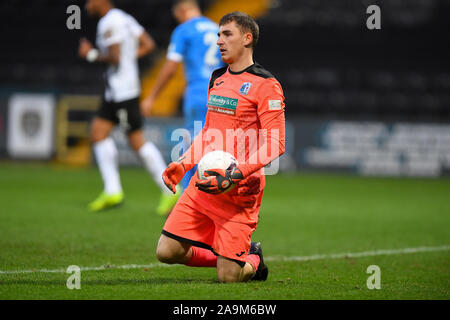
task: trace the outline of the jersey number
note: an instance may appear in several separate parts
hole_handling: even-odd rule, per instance
[[[204,44],[208,46],[208,49],[205,55],[204,60],[205,64],[209,66],[216,66],[219,62],[217,56],[217,38],[216,34],[212,32],[209,32],[204,35]]]

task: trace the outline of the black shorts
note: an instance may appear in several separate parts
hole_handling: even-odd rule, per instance
[[[139,103],[139,98],[132,99],[123,101],[117,103],[112,101],[110,102],[106,101],[103,97],[102,103],[100,107],[97,112],[97,116],[104,119],[108,120],[116,124],[119,124],[124,127],[128,134],[142,128],[142,117],[140,112]]]

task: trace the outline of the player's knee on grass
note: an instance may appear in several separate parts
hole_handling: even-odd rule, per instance
[[[159,261],[163,263],[172,264],[182,263],[182,264],[186,263],[190,259],[187,255],[188,251],[189,251],[190,245],[182,243],[176,240],[170,238],[164,235],[161,235],[158,244],[156,251],[156,256]]]
[[[217,274],[219,282],[227,283],[230,282],[236,282],[243,281],[242,276],[243,267],[235,261],[219,256],[217,262]]]

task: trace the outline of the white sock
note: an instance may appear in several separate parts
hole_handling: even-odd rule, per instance
[[[162,179],[162,174],[164,170],[165,170],[167,166],[160,152],[153,143],[148,141],[138,150],[138,153],[143,162],[146,169],[160,188],[163,193],[171,194],[171,191],[167,188]]]
[[[118,167],[118,152],[112,138],[109,137],[101,141],[94,143],[93,148],[96,158],[101,174],[104,184],[104,192],[108,194],[114,194],[122,191]]]

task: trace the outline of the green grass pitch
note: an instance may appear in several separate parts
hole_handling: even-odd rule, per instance
[[[450,179],[380,178],[365,178],[356,176],[324,174],[283,174],[268,177],[258,229],[253,236],[253,240],[261,241],[270,271],[268,281],[231,284],[217,283],[215,268],[166,267],[156,262],[155,249],[165,218],[156,215],[154,211],[159,195],[157,187],[142,168],[123,168],[121,175],[127,201],[122,207],[99,213],[88,213],[85,205],[101,191],[101,177],[96,169],[67,169],[45,165],[2,163],[0,169],[0,299],[270,299],[450,299]],[[389,254],[349,257],[329,256],[333,254],[412,248],[445,246],[439,251],[400,253],[391,250]],[[65,283],[70,275],[63,272],[69,265],[77,265],[83,268],[106,266],[105,270],[85,270],[81,272],[81,290],[68,290]],[[381,270],[381,289],[368,290],[366,282],[370,275],[366,272],[368,265],[378,265]],[[121,269],[113,266],[143,265],[135,268]],[[41,272],[42,269],[55,270],[60,272]],[[29,274],[20,271],[35,270]]]

